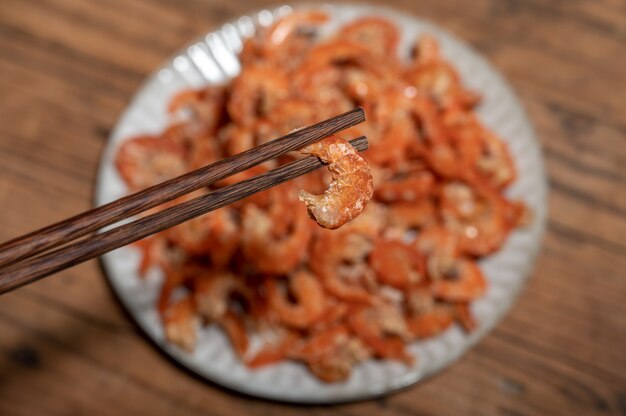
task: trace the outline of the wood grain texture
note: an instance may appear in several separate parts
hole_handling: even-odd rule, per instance
[[[86,263],[0,298],[0,415],[124,414],[249,415],[528,415],[549,414],[626,415],[626,192],[626,102],[622,94],[626,81],[626,10],[623,0],[449,0],[412,2],[387,0],[386,4],[430,20],[446,28],[485,54],[516,88],[535,125],[545,152],[551,184],[549,227],[535,272],[516,306],[495,331],[448,371],[421,385],[385,399],[332,407],[294,407],[245,398],[206,384],[180,370],[146,342],[117,306],[95,262]],[[112,126],[145,75],[183,44],[225,20],[277,2],[273,1],[171,0],[0,0],[0,241],[8,239],[89,209],[98,158]]]
[[[0,267],[13,263],[27,256],[31,257],[44,251],[58,246],[145,211],[231,176],[289,152],[298,150],[316,141],[366,121],[363,108],[356,108],[349,111],[318,123],[303,128],[250,149],[140,191],[43,228],[0,244]],[[3,276],[8,276],[10,272],[0,269],[0,294],[8,287],[16,288],[15,284],[3,285]],[[298,171],[298,164],[292,164],[292,169],[283,171],[285,175]],[[125,243],[113,248],[122,247]],[[104,254],[100,253],[88,258]],[[136,235],[138,230],[132,230]]]
[[[66,244],[75,238],[98,228],[96,224],[105,225],[115,223],[135,214],[187,193],[244,170],[261,162],[312,143],[329,135],[364,121],[363,109],[357,109],[344,114],[292,133],[288,135],[178,177],[51,226],[44,229],[41,236],[36,232],[14,240],[25,244],[10,245],[8,251],[12,248],[28,253],[29,247],[44,248],[65,244],[61,247],[8,265],[0,264],[0,295],[142,239],[236,202],[247,197],[321,168],[324,164],[318,157],[311,156],[294,161],[245,180],[213,191],[209,193],[103,232]],[[349,141],[358,152],[368,149],[367,139],[363,136]],[[49,236],[59,235],[70,239],[55,240]]]

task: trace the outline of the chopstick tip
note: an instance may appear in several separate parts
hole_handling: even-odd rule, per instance
[[[368,141],[366,136],[361,136],[359,137],[354,139],[350,141],[350,143],[357,151],[361,152],[367,150],[369,146]]]
[[[357,106],[359,107],[356,107],[358,111],[362,114],[363,120],[363,121],[367,121],[367,117],[364,108],[361,106]]]

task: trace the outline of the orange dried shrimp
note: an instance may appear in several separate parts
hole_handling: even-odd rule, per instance
[[[366,202],[371,199],[373,192],[373,186],[372,177],[367,163],[347,141],[332,136],[308,146],[300,152],[316,156],[329,165],[329,169],[333,175],[329,188],[321,195],[313,195],[305,191],[300,192],[299,197],[307,206],[309,212],[323,228],[336,229],[360,214],[365,207]]]
[[[142,253],[141,276],[158,267],[165,275],[158,307],[167,339],[188,352],[194,348],[201,325],[221,325],[245,366],[256,368],[286,360],[301,361],[319,379],[330,382],[348,379],[354,366],[367,359],[394,359],[411,366],[414,360],[405,347],[412,341],[436,336],[456,323],[469,332],[476,327],[470,304],[489,289],[476,260],[500,249],[513,229],[528,221],[528,212],[522,203],[507,200],[502,191],[516,178],[516,170],[506,144],[482,125],[474,111],[481,98],[464,88],[457,72],[444,58],[435,39],[425,35],[417,41],[409,59],[398,58],[399,31],[392,23],[374,16],[351,22],[331,37],[319,40],[315,31],[329,19],[322,11],[298,11],[246,41],[241,53],[242,73],[229,84],[182,92],[173,98],[168,109],[177,121],[160,136],[142,136],[124,143],[116,156],[117,168],[130,189],[136,190],[260,144],[297,128],[322,120],[359,105],[365,109],[369,121],[303,150],[329,163],[329,167],[251,197],[136,244]],[[371,148],[361,157],[341,140],[367,134]],[[214,185],[214,189],[276,167],[276,161],[266,163]],[[323,226],[332,229],[355,218],[335,231],[318,227],[297,197],[299,189],[309,211]],[[283,156],[278,164],[300,157],[301,153]]]

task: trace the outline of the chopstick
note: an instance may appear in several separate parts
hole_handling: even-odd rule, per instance
[[[246,197],[320,168],[323,164],[317,157],[309,156],[232,185],[221,188],[191,200],[101,233],[96,234],[33,258],[10,265],[0,271],[0,294],[7,292],[40,279],[56,272],[83,262],[171,227],[232,203]],[[367,150],[367,138],[361,137],[349,142],[359,151]]]
[[[0,268],[25,258],[32,256],[117,222],[206,186],[288,152],[300,149],[316,141],[365,121],[364,110],[359,107],[335,117],[290,133],[284,136],[215,163],[175,178],[57,223],[4,243],[0,245]]]

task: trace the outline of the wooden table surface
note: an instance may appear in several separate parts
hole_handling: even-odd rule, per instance
[[[95,260],[0,298],[0,415],[136,414],[236,415],[471,415],[626,414],[626,55],[626,2],[622,0],[471,0],[420,1],[386,0],[398,8],[438,23],[485,54],[516,88],[535,125],[545,153],[550,180],[550,214],[544,244],[533,276],[516,305],[496,330],[449,370],[424,384],[384,399],[331,407],[295,407],[246,398],[206,384],[180,370],[155,350],[129,321],[112,296]],[[147,74],[184,43],[224,21],[276,1],[167,0],[0,0],[0,241],[90,208],[97,163],[113,124]]]

